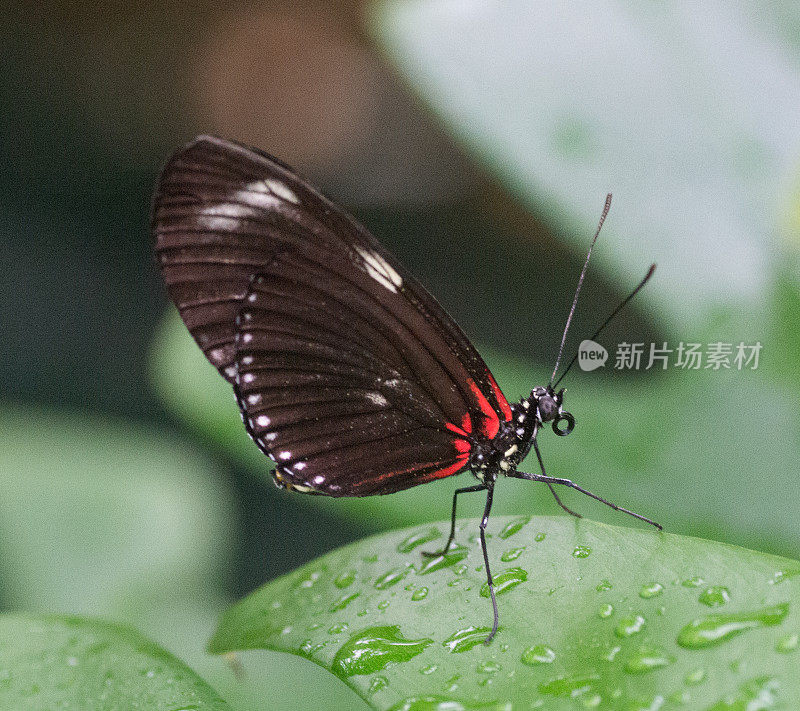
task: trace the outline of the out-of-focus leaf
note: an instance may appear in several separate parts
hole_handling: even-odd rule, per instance
[[[632,282],[652,260],[659,263],[658,276],[641,296],[659,309],[669,325],[687,327],[702,322],[709,306],[734,303],[751,309],[765,300],[779,216],[780,195],[800,146],[796,126],[800,84],[797,43],[787,40],[787,19],[755,2],[728,4],[702,14],[694,6],[670,3],[639,7],[616,1],[536,4],[520,0],[498,3],[440,0],[386,0],[373,5],[369,28],[397,69],[457,137],[531,210],[541,215],[578,249],[584,249],[607,192],[615,192],[615,204],[595,259],[610,272]],[[799,21],[796,9],[784,12]]]
[[[691,535],[702,535],[775,553],[793,555],[800,547],[800,525],[795,498],[779,493],[793,490],[800,453],[800,419],[794,390],[785,390],[762,375],[770,353],[762,353],[759,369],[685,370],[673,368],[660,377],[652,371],[632,377],[631,386],[600,386],[591,374],[574,373],[568,380],[567,407],[577,417],[577,428],[569,438],[557,438],[546,430],[539,439],[550,474],[564,476],[617,503],[657,519],[670,531]],[[170,410],[190,424],[205,441],[216,441],[235,459],[266,478],[272,464],[247,437],[229,387],[203,356],[176,315],[169,314],[153,352],[153,376],[156,389]],[[299,504],[345,517],[372,531],[447,517],[456,481],[465,483],[465,474],[457,480],[447,479],[386,497],[334,499],[277,492],[281,496],[294,496]],[[549,373],[498,354],[484,351],[486,359],[510,399],[528,393],[533,385],[546,382]],[[530,513],[552,504],[547,488],[516,480],[503,480],[496,489],[496,511]],[[619,515],[572,492],[562,493],[572,506],[589,516],[619,523]],[[724,319],[696,337],[704,343],[743,330],[734,322]],[[460,502],[460,515],[479,512],[480,496]],[[531,456],[521,468],[536,471],[536,460]]]
[[[158,711],[222,711],[230,708],[212,688],[183,663],[129,627],[96,620],[73,617],[2,615],[0,619],[0,707],[7,710],[79,709],[83,711],[108,711],[115,709]]]
[[[233,506],[231,492],[222,479],[220,471],[186,445],[169,440],[151,428],[129,422],[91,416],[75,411],[4,406],[0,411],[0,478],[3,494],[0,498],[0,575],[6,605],[28,610],[92,614],[117,615],[127,609],[136,610],[154,599],[173,601],[198,594],[219,595],[231,559]]]
[[[496,580],[507,582],[499,596],[500,632],[489,647],[482,643],[491,626],[491,606],[482,593],[486,578],[479,544],[468,536],[478,521],[464,522],[451,555],[426,561],[419,552],[442,544],[449,523],[434,524],[441,536],[420,546],[412,543],[431,538],[429,526],[384,534],[343,547],[259,589],[227,611],[209,647],[218,653],[255,649],[276,649],[307,657],[345,681],[376,709],[423,709],[600,708],[615,711],[662,708],[666,702],[694,709],[746,709],[800,706],[800,677],[796,674],[800,617],[800,562],[702,540],[551,517],[492,520],[491,559]]]

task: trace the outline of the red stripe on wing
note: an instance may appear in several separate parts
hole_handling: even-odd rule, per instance
[[[474,380],[469,379],[467,383],[477,399],[481,410],[485,417],[482,424],[482,433],[489,438],[494,438],[499,430],[500,421],[498,415],[492,407],[487,399],[478,387]]]
[[[488,378],[501,410],[507,422],[512,419],[512,412],[508,402],[491,373],[488,373]]]

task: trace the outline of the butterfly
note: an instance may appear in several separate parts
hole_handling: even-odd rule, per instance
[[[471,341],[434,298],[363,226],[278,160],[258,150],[212,136],[200,136],[174,154],[162,170],[154,197],[152,219],[155,251],[171,299],[204,355],[233,387],[245,427],[255,444],[276,464],[272,476],[279,487],[308,494],[348,497],[388,494],[470,470],[478,483],[455,490],[449,538],[441,554],[454,543],[457,496],[470,492],[487,492],[479,532],[494,616],[489,643],[498,630],[499,618],[485,537],[496,482],[502,475],[546,483],[564,510],[578,516],[561,502],[553,485],[568,486],[661,529],[655,522],[596,496],[567,479],[547,475],[536,440],[547,424],[561,437],[570,434],[576,421],[564,407],[564,391],[556,388],[573,363],[555,380],[569,327],[592,251],[589,247],[549,385],[536,387],[520,401],[510,404]],[[533,447],[541,473],[525,473],[517,468]],[[595,333],[593,340],[651,276],[656,265]],[[595,242],[610,205],[610,194],[591,246]]]

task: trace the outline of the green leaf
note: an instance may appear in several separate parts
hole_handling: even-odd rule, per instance
[[[523,2],[458,4],[444,0],[389,0],[373,4],[368,27],[390,61],[451,132],[522,202],[547,220],[562,237],[582,251],[599,215],[604,195],[613,190],[615,201],[603,245],[593,258],[618,280],[621,269],[626,282],[634,282],[651,260],[659,263],[659,274],[639,297],[657,308],[671,325],[700,324],[709,305],[728,302],[752,309],[764,302],[769,286],[769,268],[780,221],[775,192],[786,187],[785,169],[795,158],[793,143],[780,137],[792,134],[800,95],[796,42],[783,39],[787,19],[761,11],[761,4],[748,2],[712,15],[700,15],[680,3],[633,9],[626,3],[605,0],[586,6],[567,3],[536,4]],[[752,80],[753,76],[774,77],[768,86]],[[716,41],[721,26],[726,27],[725,42]],[[741,57],[747,57],[748,72],[741,72]],[[764,103],[770,107],[769,120],[764,121]],[[586,30],[609,27],[610,34]]]
[[[569,477],[595,493],[658,520],[672,532],[704,536],[784,555],[800,549],[800,523],[792,497],[775,494],[793,488],[797,463],[800,459],[800,421],[795,390],[779,386],[767,379],[761,370],[649,372],[631,376],[631,385],[603,384],[598,374],[574,372],[568,381],[567,406],[577,419],[576,432],[564,439],[543,431],[540,443],[549,473]],[[153,351],[152,370],[155,387],[169,409],[191,425],[205,441],[214,441],[249,470],[267,477],[272,464],[247,437],[229,387],[203,356],[173,309],[168,313]],[[296,504],[346,518],[368,532],[448,517],[453,490],[464,477],[438,481],[389,496],[335,499],[274,491],[274,496],[292,496]],[[533,385],[547,381],[545,370],[482,348],[485,357],[509,400],[528,393]],[[516,480],[502,480],[496,489],[495,510],[499,513],[529,514],[545,507],[556,510],[546,487]],[[732,340],[731,333],[754,342],[758,337],[745,330],[754,326],[722,319],[696,340]],[[618,523],[621,515],[570,492],[562,493],[568,503],[590,517]],[[461,504],[464,515],[479,511],[479,501],[467,499]],[[537,470],[535,458],[529,457],[521,469]]]
[[[800,623],[800,562],[698,539],[551,517],[537,517],[526,520],[492,518],[489,528],[490,561],[498,579],[511,570],[518,584],[506,586],[499,596],[500,631],[490,646],[482,644],[491,624],[491,605],[480,593],[485,580],[475,521],[462,521],[457,540],[467,553],[434,570],[426,569],[419,548],[406,543],[417,535],[429,540],[430,526],[387,533],[344,547],[262,587],[227,611],[209,646],[214,653],[259,649],[279,650],[306,657],[345,681],[376,709],[536,708],[557,709],[601,708],[624,711],[662,707],[666,700],[693,709],[745,709],[752,699],[772,699],[783,708],[800,707],[800,676],[797,672]],[[382,584],[389,571],[408,571],[391,585]],[[448,524],[439,522],[437,543],[443,542]]]
[[[42,409],[4,406],[0,411],[0,441],[8,444],[0,449],[0,534],[0,575],[5,605],[29,610],[137,617],[157,600],[173,602],[178,608],[189,599],[219,602],[233,549],[229,522],[233,516],[233,497],[219,469],[190,446],[170,440],[156,430],[131,422],[94,416],[75,410]]]
[[[18,711],[46,709],[79,709],[83,711],[108,711],[112,709],[146,709],[150,711],[220,711],[230,708],[211,687],[180,661],[129,627],[85,618],[23,615],[2,615],[0,619],[0,708]]]

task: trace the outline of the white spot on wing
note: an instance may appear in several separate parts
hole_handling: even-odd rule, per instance
[[[372,391],[365,394],[366,398],[376,405],[383,407],[390,405],[388,401],[381,393]]]
[[[265,415],[259,415],[256,419],[256,424],[261,427],[268,427],[271,421],[269,417]]]
[[[364,266],[370,276],[391,291],[396,293],[403,282],[401,277],[393,267],[379,254],[371,250],[362,247],[356,246],[356,250],[364,261]]]
[[[266,185],[274,195],[292,203],[297,204],[301,203],[298,197],[285,183],[273,178],[265,180]]]
[[[291,458],[291,452],[289,451],[283,451],[278,454],[278,457],[282,460],[287,460]]]

